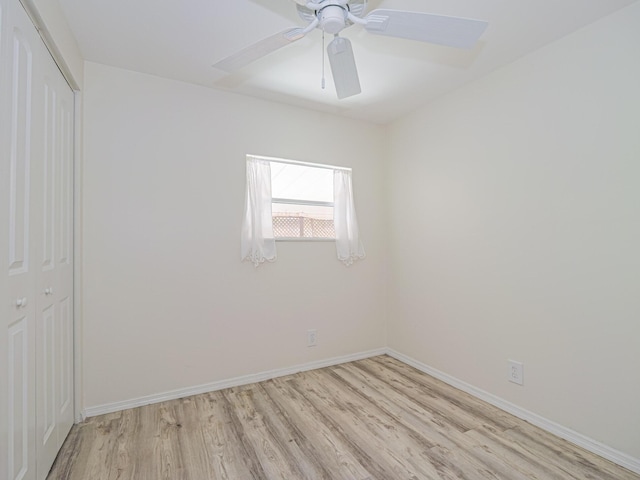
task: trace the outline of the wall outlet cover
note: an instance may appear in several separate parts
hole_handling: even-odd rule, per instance
[[[512,360],[508,360],[508,380],[519,385],[523,385],[523,363]]]
[[[307,346],[309,347],[316,346],[317,344],[317,330],[313,329],[312,330],[308,330],[307,335]]]

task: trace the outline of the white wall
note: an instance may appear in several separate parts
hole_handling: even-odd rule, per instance
[[[372,349],[385,346],[386,297],[385,264],[386,230],[383,195],[384,129],[364,123],[262,101],[87,62],[85,70],[84,201],[83,227],[84,273],[84,404],[87,408]],[[337,260],[334,243],[278,243],[278,261],[258,268],[239,260],[239,232],[244,203],[246,153],[258,154],[352,167],[360,226],[368,258],[348,269]],[[306,347],[306,331],[312,327],[318,330],[318,347]]]
[[[389,326],[390,347],[468,383],[640,459],[640,56],[640,2],[511,64],[392,125],[390,163],[392,280],[394,300]],[[509,358],[524,362],[525,387],[506,382],[507,362]]]

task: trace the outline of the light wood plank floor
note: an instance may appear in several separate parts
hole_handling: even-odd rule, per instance
[[[640,476],[630,472],[451,387],[388,356],[382,356],[248,385],[96,417],[74,426],[49,476],[48,480],[198,480],[221,479],[239,480],[262,479],[310,480],[499,479],[567,479],[640,480]]]

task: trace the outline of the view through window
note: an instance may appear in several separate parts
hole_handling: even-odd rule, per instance
[[[271,160],[273,232],[276,238],[311,238],[335,239],[335,231],[333,217],[334,202],[333,183],[333,171],[334,167],[322,165],[309,164],[300,162]]]

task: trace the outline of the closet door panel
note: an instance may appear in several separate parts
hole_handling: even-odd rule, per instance
[[[73,127],[74,105],[73,92],[61,77],[59,82],[58,107],[59,113],[57,135],[59,147],[58,178],[59,184],[58,207],[57,211],[58,225],[58,261],[64,280],[70,280],[72,274],[73,250],[73,143],[74,131]]]
[[[34,165],[39,166],[39,174],[34,184],[34,193],[41,201],[38,214],[33,217],[40,227],[37,239],[37,255],[38,265],[36,294],[37,302],[36,337],[36,358],[37,424],[36,433],[38,464],[38,478],[44,478],[43,473],[47,473],[55,458],[58,448],[57,409],[57,396],[58,318],[59,314],[55,295],[57,278],[55,251],[56,209],[56,199],[59,187],[56,175],[59,153],[57,134],[58,109],[56,77],[49,73],[46,55],[38,62],[39,74],[34,90],[42,96],[35,109],[42,137],[33,141]]]
[[[44,107],[43,112],[44,119],[43,164],[43,173],[42,192],[43,202],[42,231],[39,238],[41,255],[41,272],[48,272],[55,269],[55,233],[54,226],[55,222],[56,172],[56,117],[57,107],[56,90],[50,85],[50,80],[46,78],[43,88]]]
[[[73,92],[59,74],[59,89],[56,97],[58,103],[57,140],[58,160],[56,166],[56,177],[58,186],[56,207],[55,211],[57,247],[56,278],[54,295],[58,306],[58,345],[56,362],[57,370],[58,402],[58,442],[60,447],[73,424],[74,416],[73,391],[73,253],[73,175],[74,101]]]
[[[8,330],[8,396],[8,431],[7,446],[7,478],[14,480],[21,480],[27,478],[29,473],[34,471],[33,461],[35,457],[31,443],[32,403],[29,398],[32,390],[28,368],[29,342],[29,319],[26,315],[14,319]]]
[[[42,73],[39,85],[42,96],[42,110],[38,116],[42,121],[43,142],[33,142],[35,155],[40,159],[38,192],[34,192],[42,201],[40,224],[43,230],[39,236],[40,248],[38,252],[38,318],[36,331],[37,391],[44,393],[37,396],[37,433],[38,479],[44,479],[73,423],[73,300],[73,98],[73,94],[48,52],[44,52],[43,58],[39,63]]]
[[[32,159],[32,142],[34,122],[33,109],[34,55],[30,21],[20,6],[11,1],[5,8],[11,22],[5,25],[9,27],[4,39],[8,43],[3,68],[7,67],[8,76],[3,99],[8,112],[7,122],[5,126],[7,143],[3,153],[9,164],[8,170],[9,188],[3,192],[8,198],[3,198],[3,204],[8,206],[8,226],[6,239],[2,240],[3,248],[7,247],[7,270],[2,274],[7,277],[9,314],[5,317],[9,320],[3,327],[6,333],[7,365],[7,412],[8,416],[7,473],[10,480],[23,480],[35,478],[36,453],[35,446],[35,365],[33,361],[33,350],[35,343],[35,271],[32,260],[34,252],[32,243],[33,213],[37,208],[32,194],[31,185],[34,175]]]
[[[10,169],[9,208],[9,275],[16,278],[29,273],[30,247],[30,163],[32,112],[31,113],[33,69],[32,61],[33,57],[30,45],[26,40],[23,33],[18,27],[14,27],[11,42],[11,54],[10,62],[11,72],[10,85],[11,101],[10,109],[11,115],[10,122],[10,149],[9,153]]]
[[[10,184],[9,153],[9,112],[10,96],[6,87],[9,83],[10,76],[7,68],[9,64],[8,43],[8,25],[6,0],[0,0],[0,208],[0,332],[0,478],[10,478],[10,469],[8,455],[9,433],[9,406],[8,389],[9,381],[8,377],[10,360],[9,349],[9,330],[10,316],[9,312],[13,307],[9,297],[8,279],[9,225],[8,193]]]
[[[73,424],[74,417],[73,412],[74,405],[73,400],[74,385],[73,382],[73,361],[74,357],[73,342],[73,328],[72,299],[66,296],[60,303],[59,315],[58,342],[59,361],[58,378],[58,416],[60,427],[60,435],[59,444],[61,446]]]
[[[38,413],[38,439],[40,443],[46,445],[47,441],[55,432],[56,422],[55,393],[55,362],[56,318],[54,305],[48,305],[39,315],[39,333],[41,334],[39,338],[39,347],[43,353],[41,364],[37,366],[39,379],[38,386],[38,399],[42,404],[42,408]]]
[[[49,412],[53,412],[53,427],[50,431],[47,426],[38,422],[38,478],[45,479],[41,472],[48,472],[62,444],[73,424],[73,238],[73,93],[60,74],[52,58],[48,56],[43,63],[45,69],[44,92],[48,100],[43,114],[45,138],[43,155],[44,163],[42,190],[44,216],[42,224],[48,231],[42,239],[42,268],[38,275],[39,299],[43,309],[50,309],[55,313],[50,324],[43,317],[36,332],[37,342],[38,375],[37,390],[47,391],[52,395],[38,396],[38,418],[49,418]]]

